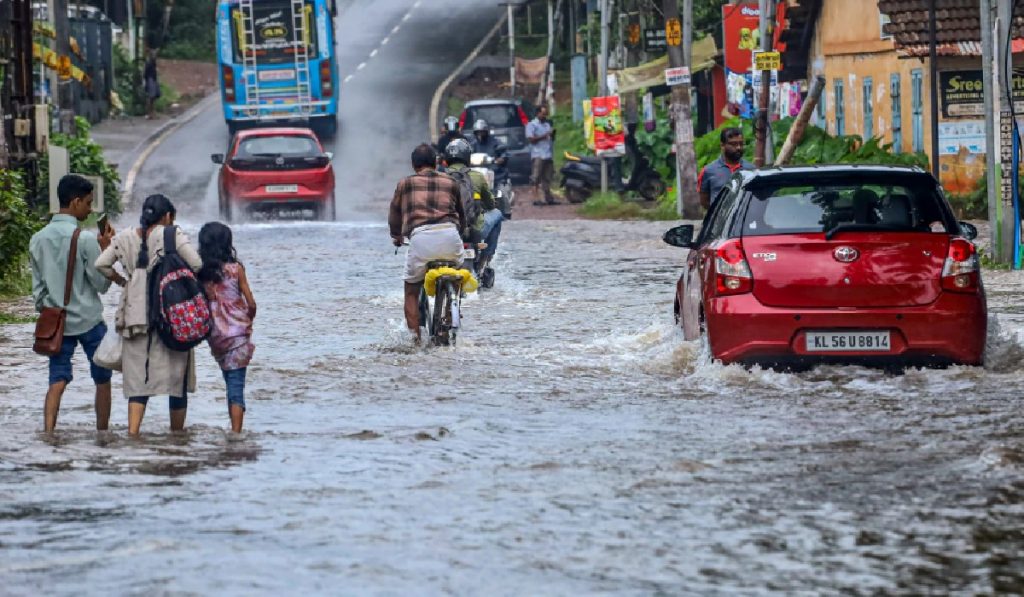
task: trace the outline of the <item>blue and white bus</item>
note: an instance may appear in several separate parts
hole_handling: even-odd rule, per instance
[[[336,132],[339,91],[334,22],[337,0],[217,0],[217,48],[224,117],[231,132],[248,125],[273,124],[292,122],[306,123],[322,136],[332,136]]]

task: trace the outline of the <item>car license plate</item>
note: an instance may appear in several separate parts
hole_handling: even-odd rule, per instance
[[[467,248],[463,250],[463,260],[474,260],[476,256],[476,251],[471,248]]]
[[[266,185],[265,189],[267,193],[298,193],[298,185],[291,184],[289,185]]]
[[[273,70],[260,70],[258,75],[259,81],[278,81],[291,80],[295,78],[295,71],[291,69],[275,69]]]
[[[806,351],[811,352],[889,352],[891,348],[891,333],[887,331],[866,332],[860,331],[838,332],[806,332]]]

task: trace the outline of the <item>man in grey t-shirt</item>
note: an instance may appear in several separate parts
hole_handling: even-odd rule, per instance
[[[531,184],[533,185],[535,195],[538,199],[533,203],[537,205],[552,205],[558,203],[551,191],[551,182],[554,174],[553,155],[554,128],[547,118],[548,114],[547,106],[541,106],[538,110],[535,118],[527,124],[525,134],[530,145],[532,162]],[[544,201],[539,199],[539,191],[543,191]]]
[[[744,137],[741,129],[735,128],[727,128],[722,131],[720,138],[722,154],[720,158],[706,165],[701,171],[698,177],[698,185],[701,204],[705,209],[709,209],[721,189],[726,186],[734,173],[739,170],[751,170],[755,168],[753,164],[743,159],[745,144]]]

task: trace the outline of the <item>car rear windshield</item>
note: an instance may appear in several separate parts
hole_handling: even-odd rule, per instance
[[[271,136],[259,136],[246,138],[241,141],[235,156],[241,158],[264,157],[315,157],[321,154],[316,142],[312,137],[298,135],[275,135]]]
[[[869,175],[857,174],[855,183],[850,177],[812,182],[794,180],[758,182],[751,190],[753,196],[744,218],[743,235],[750,236],[807,233],[827,233],[845,230],[949,233],[956,225],[944,200],[930,179],[923,178],[913,181],[899,180],[889,176],[874,178]]]
[[[491,105],[474,106],[467,108],[467,113],[465,126],[466,130],[472,130],[472,126],[477,120],[481,119],[485,120],[492,129],[499,129],[519,127],[523,127],[524,125],[518,113],[517,105],[509,104],[495,104]]]

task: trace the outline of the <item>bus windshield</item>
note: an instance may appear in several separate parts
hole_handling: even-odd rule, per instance
[[[250,47],[244,31],[243,16],[241,9],[237,7],[232,8],[232,25],[235,60],[240,63],[244,52],[252,52],[259,63],[275,64],[293,61],[295,53],[293,23],[291,16],[291,4],[285,0],[253,3],[253,20],[255,43]],[[303,38],[308,56],[315,59],[317,51],[316,28],[314,23],[312,2],[308,2],[303,5]]]

